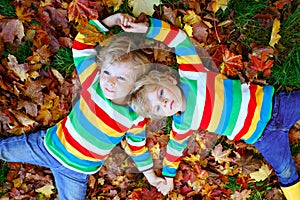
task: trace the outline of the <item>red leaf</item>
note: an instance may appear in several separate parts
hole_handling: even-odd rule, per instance
[[[75,0],[71,2],[68,9],[68,13],[69,21],[71,21],[75,20],[75,22],[78,22],[82,20],[87,21],[87,19],[97,19],[98,17],[98,11],[95,9],[91,8],[92,6],[96,7],[96,6],[95,2],[92,2],[88,0]]]
[[[261,58],[260,60],[257,56],[251,55],[251,59],[253,64],[253,66],[250,66],[250,68],[256,71],[259,71],[264,73],[262,74],[266,77],[269,77],[271,72],[271,69],[273,65],[274,60],[269,60],[269,57],[264,53],[262,53]]]

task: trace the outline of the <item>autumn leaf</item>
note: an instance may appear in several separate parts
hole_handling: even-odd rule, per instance
[[[251,190],[242,190],[241,192],[237,191],[236,190],[232,196],[231,196],[233,200],[246,200],[251,197]]]
[[[263,164],[259,170],[255,172],[250,173],[250,177],[256,181],[256,182],[265,180],[265,179],[269,177],[269,176],[272,172],[272,169],[269,169],[268,165],[267,164]]]
[[[219,144],[215,146],[211,153],[214,158],[217,162],[221,164],[225,162],[231,162],[232,160],[229,156],[229,155],[231,152],[231,150],[230,149],[226,150],[223,151],[223,148],[221,144],[219,142]]]
[[[97,19],[98,17],[98,12],[97,10],[92,8],[92,6],[96,7],[96,3],[88,0],[73,0],[70,4],[68,8],[68,15],[69,21],[82,22],[82,20],[86,22],[89,20],[87,19]]]
[[[104,5],[108,7],[113,7],[114,12],[120,9],[120,6],[123,4],[124,0],[102,0],[101,5]]]
[[[30,22],[32,19],[33,14],[34,16],[34,11],[30,8],[28,8],[17,6],[16,9],[16,15],[17,15],[19,20],[22,22],[27,22],[25,21]]]
[[[0,20],[0,30],[1,30],[0,34],[0,38],[2,38],[3,42],[16,43],[20,43],[25,35],[24,32],[24,27],[21,21],[17,19],[10,19],[8,20]]]
[[[12,71],[13,71],[15,75],[19,77],[21,81],[23,81],[27,79],[28,75],[27,70],[28,72],[28,68],[27,64],[18,64],[18,61],[17,61],[15,56],[9,54],[8,57],[8,61],[9,59],[8,65]]]
[[[220,45],[212,57],[217,66],[219,66],[221,73],[225,74],[226,75],[233,76],[238,74],[239,70],[242,70],[244,66],[243,67],[242,56],[240,55],[236,55],[228,50],[226,46],[224,45]]]
[[[129,0],[128,3],[128,4],[133,10],[132,12],[135,17],[139,16],[142,12],[150,16],[154,13],[154,9],[153,6],[156,5],[158,6],[160,4],[160,0]]]
[[[46,197],[50,197],[51,195],[52,193],[53,195],[53,189],[55,189],[53,185],[49,184],[46,184],[46,185],[40,188],[36,189],[36,192],[44,194]]]
[[[201,21],[202,21],[201,17],[198,15],[193,11],[189,10],[190,11],[187,11],[183,18],[183,20],[186,24],[191,25],[195,23],[197,23]]]
[[[210,10],[215,13],[220,9],[222,9],[224,12],[227,7],[227,3],[228,4],[230,0],[213,0],[209,3],[208,10]]]
[[[273,65],[274,60],[269,60],[269,58],[266,53],[263,53],[262,52],[260,60],[257,56],[252,55],[250,56],[253,65],[250,66],[250,68],[256,71],[263,72],[263,74],[265,77],[269,77],[271,73],[271,69]]]
[[[280,21],[277,17],[276,19],[274,19],[272,30],[271,37],[269,44],[270,46],[274,47],[275,44],[277,44],[281,37],[282,36],[278,34],[278,33],[280,29]]]

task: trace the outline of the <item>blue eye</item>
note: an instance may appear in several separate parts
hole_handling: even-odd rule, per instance
[[[103,74],[108,75],[109,75],[111,74],[107,71],[105,70],[104,69]]]
[[[164,93],[164,92],[162,88],[159,92],[159,97],[162,98]]]

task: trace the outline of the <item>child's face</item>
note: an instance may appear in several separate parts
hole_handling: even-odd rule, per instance
[[[170,116],[175,114],[180,111],[184,111],[185,109],[185,98],[180,88],[176,85],[176,81],[175,80],[173,81],[161,81],[160,84],[153,85],[149,86],[148,93],[147,92],[148,101],[149,105],[150,103],[151,112],[158,116]]]
[[[106,98],[110,99],[113,102],[117,104],[126,104],[128,99],[128,95],[134,86],[134,73],[130,66],[130,63],[126,62],[115,62],[106,67],[101,69],[100,76],[100,86]]]

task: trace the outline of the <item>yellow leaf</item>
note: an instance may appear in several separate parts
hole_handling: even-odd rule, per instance
[[[52,190],[54,189],[54,186],[50,184],[48,184],[40,188],[36,189],[36,192],[44,194],[46,197],[50,197],[53,192]]]
[[[154,145],[151,149],[150,147],[150,152],[152,156],[153,159],[159,159],[160,157],[160,147],[158,142],[156,145]]]
[[[271,36],[271,38],[269,44],[272,47],[274,47],[275,44],[277,44],[281,37],[278,33],[280,29],[280,20],[277,18],[276,18],[273,23],[272,31]]]
[[[139,16],[142,12],[143,12],[151,17],[154,12],[154,8],[153,7],[154,5],[158,5],[160,4],[160,0],[129,0],[128,3],[128,4],[132,9],[133,7],[133,11],[132,11],[135,17]]]
[[[193,30],[192,26],[185,24],[183,29],[187,34],[190,38],[191,37],[193,36]]]
[[[191,25],[198,22],[202,21],[201,17],[197,15],[194,11],[188,10],[186,15],[184,15],[183,19],[185,23],[189,24],[190,25]]]
[[[214,0],[216,1],[212,2],[212,11],[215,13],[221,8],[224,12],[225,10],[226,9],[229,2],[229,0]]]
[[[264,164],[263,164],[259,170],[255,172],[250,173],[250,177],[256,181],[256,182],[265,180],[272,172],[272,169],[269,169],[268,165]]]

